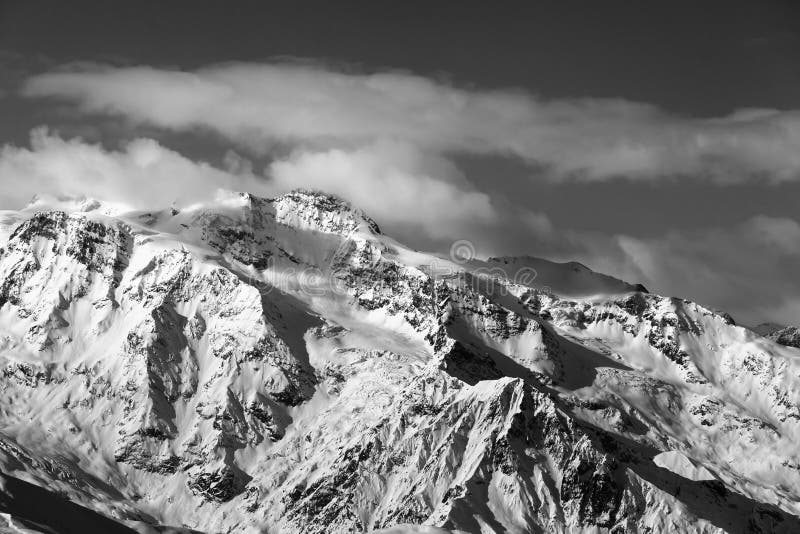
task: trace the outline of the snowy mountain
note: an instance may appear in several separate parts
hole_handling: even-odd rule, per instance
[[[521,533],[540,532],[799,532],[800,520],[800,350],[736,325],[729,317],[685,300],[659,296],[576,263],[558,264],[535,258],[478,259],[417,253],[383,234],[373,219],[339,199],[316,192],[297,191],[273,200],[229,192],[204,205],[140,212],[87,199],[40,198],[24,211],[0,213],[0,511],[0,532],[87,532],[92,521],[114,521],[122,532],[264,532],[273,533],[416,532]]]

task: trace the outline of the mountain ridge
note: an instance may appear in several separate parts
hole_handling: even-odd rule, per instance
[[[53,485],[75,502],[127,524],[172,525],[212,532],[362,532],[412,525],[466,532],[658,531],[673,528],[696,532],[794,531],[798,528],[800,467],[796,444],[800,433],[800,353],[734,324],[729,317],[686,300],[664,297],[573,263],[559,264],[536,258],[494,258],[484,261],[455,254],[449,259],[414,251],[383,235],[375,221],[350,204],[320,192],[298,191],[273,199],[228,192],[205,204],[135,212],[93,201],[40,200],[29,209],[5,214],[0,257],[0,367],[3,373],[0,462],[4,473],[41,486]]]

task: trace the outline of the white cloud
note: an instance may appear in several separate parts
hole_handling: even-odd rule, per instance
[[[614,237],[622,253],[616,260],[619,270],[638,271],[645,285],[659,293],[684,297],[727,311],[746,323],[757,323],[769,320],[778,322],[797,321],[797,316],[787,314],[791,310],[800,310],[800,286],[796,281],[800,266],[800,224],[791,219],[757,216],[731,227],[703,229],[690,232],[673,232],[652,238]]]
[[[408,227],[416,231],[423,231],[433,239],[448,237],[476,226],[493,226],[497,217],[489,195],[471,190],[461,173],[447,160],[425,154],[408,145],[383,142],[352,150],[332,149],[319,152],[299,152],[288,159],[274,162],[269,169],[276,187],[283,190],[288,190],[301,186],[311,187],[336,194],[367,210],[376,219],[396,227]]]
[[[44,193],[85,196],[127,204],[133,207],[165,206],[176,200],[186,202],[210,197],[219,188],[246,190],[265,194],[269,192],[267,181],[252,174],[234,174],[217,169],[206,163],[192,161],[150,139],[137,139],[127,143],[121,150],[109,151],[98,145],[85,143],[79,139],[66,140],[42,128],[32,131],[30,149],[6,145],[0,149],[0,208],[18,208],[24,205],[35,195]]]
[[[255,173],[251,162],[230,150],[225,156],[222,169],[206,163],[193,161],[151,139],[140,138],[127,143],[117,151],[76,139],[67,140],[40,127],[32,132],[30,148],[6,145],[0,148],[0,209],[14,209],[25,205],[36,194],[85,196],[126,204],[136,208],[163,207],[173,202],[186,203],[212,198],[218,189],[242,190],[269,197],[303,187],[315,188],[341,196],[364,210],[382,224],[387,224],[402,235],[421,235],[431,239],[443,239],[460,229],[495,227],[496,213],[489,196],[471,189],[461,173],[447,159],[423,153],[411,146],[398,143],[383,142],[351,150],[298,151],[285,159],[273,161],[265,174]]]
[[[520,91],[483,91],[462,89],[406,73],[347,74],[309,65],[265,64],[224,64],[187,72],[148,68],[76,67],[71,71],[53,72],[34,77],[27,82],[23,93],[31,97],[54,97],[77,103],[85,112],[111,114],[173,130],[208,129],[252,150],[264,152],[276,141],[326,148],[359,145],[387,139],[411,144],[433,154],[455,151],[512,155],[546,169],[550,179],[600,180],[620,176],[632,179],[684,176],[730,184],[755,179],[773,182],[800,180],[800,111],[741,110],[722,118],[694,119],[673,115],[648,105],[605,99],[541,100]]]

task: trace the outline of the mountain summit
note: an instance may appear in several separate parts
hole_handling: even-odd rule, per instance
[[[0,501],[11,529],[60,533],[58,523],[40,517],[20,496],[30,495],[73,520],[111,531],[164,531],[312,533],[379,532],[798,532],[800,523],[800,352],[734,324],[727,316],[686,300],[661,296],[574,263],[559,264],[532,257],[479,260],[459,254],[451,258],[415,252],[381,233],[374,220],[340,199],[315,191],[296,191],[272,200],[228,192],[205,204],[133,212],[92,200],[39,199],[23,211],[0,213],[0,467]]]

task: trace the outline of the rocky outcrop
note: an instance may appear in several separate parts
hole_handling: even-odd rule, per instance
[[[790,326],[775,331],[769,334],[767,337],[779,344],[800,349],[800,328],[794,326]]]

